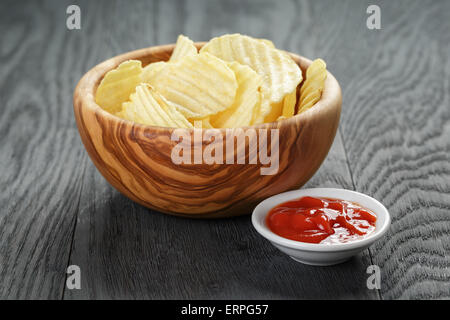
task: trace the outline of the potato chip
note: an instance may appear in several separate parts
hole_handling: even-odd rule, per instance
[[[187,37],[183,35],[179,35],[177,40],[176,45],[172,53],[171,57],[169,61],[172,62],[176,61],[186,56],[197,55],[198,51],[194,44],[192,40],[191,40]]]
[[[148,83],[153,79],[154,79],[159,72],[165,67],[167,63],[163,61],[158,61],[160,62],[155,62],[150,64],[143,68],[142,75],[142,82]]]
[[[116,116],[118,116],[124,119],[143,124],[145,124],[145,121],[141,120],[139,116],[136,112],[136,108],[135,108],[133,103],[128,101],[122,104],[122,109],[120,112],[116,113]]]
[[[190,121],[192,125],[196,128],[210,129],[214,128],[211,123],[210,121],[210,117],[205,117],[207,118],[199,119],[191,119]]]
[[[262,77],[249,67],[236,62],[232,62],[227,65],[234,71],[238,83],[238,87],[235,100],[231,107],[211,117],[211,122],[214,127],[219,128],[232,128],[236,127],[249,126],[254,118],[254,113],[257,109],[261,100],[261,93],[259,89],[263,81]]]
[[[169,62],[173,62],[180,59],[185,56],[193,55],[197,55],[198,53],[197,49],[194,45],[193,41],[183,35],[179,35],[176,45]],[[142,78],[143,82],[149,83],[168,63],[164,61],[158,61],[160,62],[155,62],[148,65],[143,69]]]
[[[271,47],[261,40],[238,34],[233,34],[214,38],[202,47],[199,53],[210,53],[225,61],[235,61],[244,65],[248,65],[264,78],[262,88],[263,99],[269,101],[262,103],[259,113],[255,121],[260,122],[262,118],[265,121],[274,121],[281,113],[282,101],[286,95],[293,92],[302,79],[302,74],[300,69],[293,59],[284,52]]]
[[[130,95],[130,101],[123,104],[123,109],[118,115],[132,121],[147,125],[151,125],[168,127],[187,128],[193,128],[192,124],[172,105],[161,95],[150,86],[147,84],[142,84],[136,87],[136,92]]]
[[[261,106],[261,110],[258,116],[252,124],[258,124],[268,122],[278,121],[278,118],[283,115],[287,117],[293,116],[295,112],[297,89],[296,89],[291,93],[286,95],[283,100],[277,103],[271,103],[267,100],[264,101]]]
[[[282,113],[283,108],[284,104],[284,98],[282,101],[274,103],[272,102],[268,108],[269,111],[263,112],[262,112],[260,116],[263,117],[261,122],[271,122],[276,121],[276,120]]]
[[[317,103],[320,99],[324,88],[327,75],[326,65],[324,61],[320,59],[315,59],[312,63],[308,68],[306,72],[306,79],[302,86],[300,90],[300,97],[298,110],[297,114],[305,111],[310,108]]]
[[[96,103],[105,110],[111,113],[115,113],[121,110],[122,103],[128,100],[130,94],[134,92],[137,85],[142,82],[142,65],[140,61],[134,60],[129,60],[120,64],[117,68],[106,73],[103,79],[97,89],[95,99]]]
[[[265,117],[271,112],[273,106],[275,110],[278,107],[273,104],[271,105],[270,101],[267,99],[263,92],[264,88],[261,88],[261,101],[259,105],[256,109],[254,113],[254,116],[251,124],[254,125],[260,124],[265,122],[264,121]]]
[[[268,46],[272,48],[275,48],[275,46],[273,42],[271,40],[265,39],[259,38],[261,39],[257,39],[262,42]]]
[[[297,90],[296,88],[293,92],[285,96],[285,97],[283,101],[283,105],[282,116],[286,117],[286,118],[294,116],[296,103],[297,95]]]
[[[181,113],[187,118],[200,119],[217,113],[224,110],[232,105],[235,97],[238,85],[234,72],[229,68],[225,62],[214,56],[206,52],[193,56],[187,56],[175,62],[167,64],[157,76],[148,82],[169,101],[174,104]]]
[[[138,123],[148,125],[157,125],[153,119],[151,118],[146,109],[150,109],[149,112],[151,113],[153,112],[152,103],[155,103],[153,99],[146,103],[148,105],[144,108],[144,112],[142,112],[142,102],[137,95],[139,90],[139,95],[141,95],[143,90],[142,85],[136,88],[136,92],[131,95],[130,98],[133,101],[128,101],[123,103],[121,112],[117,113],[116,115],[128,120]]]
[[[260,124],[265,122],[269,122],[278,121],[280,116],[289,117],[293,116],[295,112],[296,101],[297,93],[297,89],[289,94],[287,94],[281,102],[275,103],[270,104],[268,100],[264,100],[261,104],[260,110],[252,124],[257,125],[255,124]]]
[[[123,106],[122,104],[122,109],[114,114],[117,115],[115,116],[125,119],[127,119],[127,117],[124,112]],[[125,101],[124,105],[126,103]]]

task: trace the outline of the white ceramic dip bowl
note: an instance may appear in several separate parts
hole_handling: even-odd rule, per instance
[[[388,211],[379,201],[367,195],[353,191],[343,189],[331,188],[315,188],[311,189],[303,189],[286,192],[268,198],[260,203],[254,210],[252,216],[252,223],[258,233],[268,240],[277,248],[299,262],[310,265],[325,266],[337,264],[345,261],[364,250],[384,235],[389,228],[391,219]],[[306,196],[332,198],[354,202],[365,208],[369,209],[376,214],[377,218],[375,230],[369,234],[357,240],[344,243],[334,244],[322,244],[308,243],[296,241],[284,238],[271,231],[266,224],[266,218],[270,210],[274,207],[284,202],[300,198]]]

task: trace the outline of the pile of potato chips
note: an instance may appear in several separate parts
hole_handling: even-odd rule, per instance
[[[175,48],[169,61],[152,63],[143,68],[141,62],[136,60],[125,61],[116,68],[105,75],[96,92],[96,102],[105,110],[122,118],[142,124],[166,127],[192,128],[200,123],[203,128],[231,128],[248,126],[285,119],[309,109],[320,100],[327,74],[325,63],[319,59],[315,60],[306,71],[306,79],[302,85],[302,73],[299,67],[286,52],[276,49],[271,41],[237,34],[231,34],[211,39],[198,51],[193,42],[183,35],[179,35]]]

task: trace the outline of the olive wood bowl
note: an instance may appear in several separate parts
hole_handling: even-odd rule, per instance
[[[142,61],[143,66],[156,61],[168,61],[174,48],[173,44],[146,48],[126,53],[104,61],[87,72],[79,82],[75,90],[73,100],[75,117],[80,135],[86,149],[95,165],[108,182],[123,194],[139,204],[158,211],[179,216],[202,218],[214,218],[250,214],[255,206],[263,199],[285,191],[299,188],[307,182],[317,170],[325,158],[332,144],[338,127],[342,101],[340,86],[334,76],[328,72],[324,90],[320,101],[309,110],[293,117],[280,121],[247,127],[242,129],[279,129],[279,165],[277,173],[272,175],[261,175],[260,168],[266,166],[259,163],[250,165],[247,151],[245,164],[175,164],[171,157],[172,149],[179,143],[170,139],[175,128],[169,128],[143,125],[122,119],[107,112],[97,105],[94,98],[96,90],[105,73],[116,67],[125,60],[134,59]],[[305,80],[305,71],[312,61],[303,57],[289,53],[301,69]],[[215,129],[221,133],[225,143],[226,129]],[[199,49],[205,43],[195,43]],[[193,137],[194,129],[187,129]],[[206,146],[208,142],[203,142],[202,147]],[[224,149],[224,160],[227,155]]]

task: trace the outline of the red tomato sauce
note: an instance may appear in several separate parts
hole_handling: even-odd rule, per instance
[[[301,198],[283,203],[271,209],[266,218],[266,223],[270,230],[281,237],[302,242],[313,243],[324,243],[329,244],[349,242],[360,238],[374,231],[377,217],[373,212],[355,203],[349,201],[327,198],[303,197]]]

